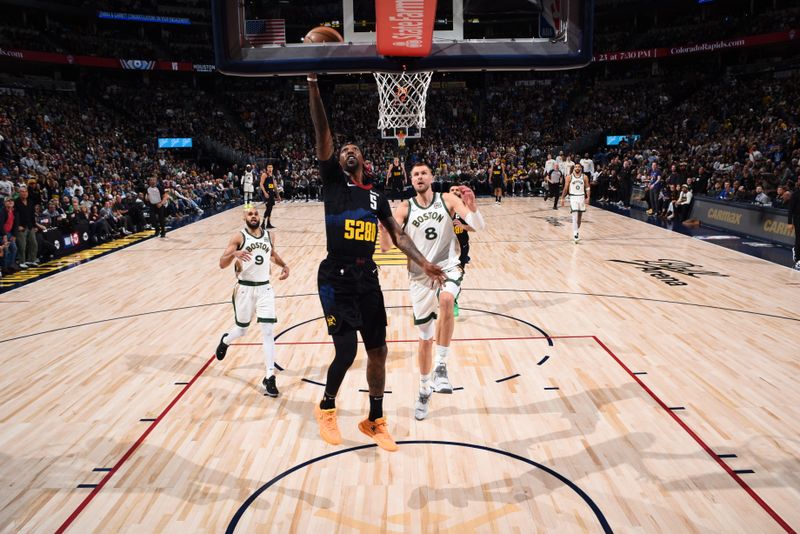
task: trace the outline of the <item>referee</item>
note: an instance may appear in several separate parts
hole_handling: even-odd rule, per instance
[[[153,176],[149,180],[149,186],[147,189],[147,198],[151,206],[151,219],[155,232],[154,237],[160,235],[161,239],[166,237],[166,206],[168,202],[168,197],[162,184],[157,184],[157,178]]]
[[[323,400],[314,408],[322,439],[333,446],[342,443],[337,421],[335,399],[347,371],[354,361],[357,350],[357,331],[360,331],[368,357],[366,375],[369,388],[369,416],[358,424],[358,429],[387,451],[395,451],[399,448],[389,433],[382,406],[385,383],[387,350],[386,341],[386,313],[376,265],[373,260],[379,220],[397,247],[422,268],[427,275],[440,284],[446,279],[441,268],[427,261],[393,218],[387,199],[365,179],[363,154],[355,144],[345,144],[336,155],[331,134],[315,73],[308,76],[310,110],[316,138],[316,150],[322,182],[328,256],[321,262],[318,273],[318,290],[329,334],[333,337],[335,356],[328,370]]]

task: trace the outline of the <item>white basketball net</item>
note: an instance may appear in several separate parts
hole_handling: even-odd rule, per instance
[[[378,88],[380,100],[379,105],[379,117],[378,128],[382,130],[388,128],[407,128],[412,127],[425,128],[425,112],[427,93],[433,72],[426,72],[374,73]]]

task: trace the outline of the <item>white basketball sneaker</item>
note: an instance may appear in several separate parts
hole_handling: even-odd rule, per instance
[[[436,366],[434,373],[433,388],[437,393],[450,394],[454,391],[449,381],[446,365],[445,363],[441,363]]]
[[[422,392],[419,392],[418,398],[415,404],[415,420],[421,421],[425,419],[428,415],[429,403],[431,393],[426,395]]]

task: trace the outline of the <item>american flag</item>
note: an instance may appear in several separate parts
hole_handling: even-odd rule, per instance
[[[245,35],[252,45],[275,44],[286,44],[285,19],[254,19],[245,21]]]

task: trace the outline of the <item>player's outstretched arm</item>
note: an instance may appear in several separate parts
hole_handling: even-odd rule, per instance
[[[243,238],[240,232],[231,238],[225,250],[220,258],[219,263],[220,268],[223,269],[227,268],[235,259],[242,261],[249,261],[251,256],[250,253],[245,250],[238,250],[243,244]]]
[[[380,229],[379,237],[381,250],[382,252],[386,252],[393,247],[393,239],[388,230],[384,227],[382,223],[379,223]],[[407,216],[408,210],[408,203],[404,201],[393,211],[393,219],[398,223],[398,227]]]
[[[327,161],[333,156],[334,149],[332,136],[319,90],[316,73],[307,75],[310,110],[312,121],[314,125],[316,140],[316,152],[317,158],[321,161]]]
[[[417,248],[410,237],[405,233],[393,217],[389,217],[381,221],[388,232],[392,241],[398,249],[404,252],[409,259],[419,265],[429,277],[440,284],[444,283],[446,276],[440,267],[428,261]]]
[[[442,195],[445,202],[448,206],[452,206],[454,210],[465,223],[469,230],[478,231],[485,229],[485,223],[482,216],[478,210],[476,199],[473,191],[468,186],[460,186],[461,194],[461,198],[449,193],[445,193]]]

